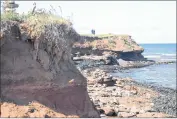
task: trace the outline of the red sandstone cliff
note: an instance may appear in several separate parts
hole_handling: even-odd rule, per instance
[[[1,63],[1,90],[2,94],[1,101],[1,117],[100,117],[89,98],[86,86],[87,84],[86,79],[82,75],[77,69],[71,60],[71,47],[74,41],[76,41],[79,37],[72,27],[64,24],[56,24],[46,25],[44,31],[38,36],[33,35],[29,33],[29,29],[26,27],[32,27],[27,24],[23,25],[16,22],[8,21],[4,22],[1,22],[1,34],[3,34],[1,38]]]

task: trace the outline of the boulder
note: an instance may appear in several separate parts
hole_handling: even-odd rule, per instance
[[[116,57],[112,56],[106,56],[104,60],[106,65],[119,65],[119,63],[117,61]]]
[[[138,114],[142,111],[141,110],[139,107],[133,106],[132,108],[131,106],[130,112],[137,114]]]
[[[117,116],[117,115],[114,109],[108,107],[104,107],[103,109],[106,116]]]
[[[126,61],[122,59],[118,59],[117,61],[120,66],[127,66],[129,64],[128,61]]]
[[[119,117],[127,118],[134,117],[137,115],[133,113],[123,112],[119,112],[118,114],[118,118]]]

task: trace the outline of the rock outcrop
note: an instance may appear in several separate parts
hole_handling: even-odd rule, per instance
[[[2,95],[1,100],[1,117],[100,117],[99,114],[96,110],[89,98],[87,90],[87,82],[85,78],[77,69],[71,59],[71,49],[72,45],[80,36],[76,33],[72,27],[64,24],[56,24],[46,25],[44,31],[38,36],[32,36],[32,32],[29,30],[31,26],[10,21],[1,22],[1,61],[1,91]]]
[[[145,50],[135,42],[131,37],[132,36],[126,35],[113,35],[109,37],[98,37],[96,36],[94,37],[82,36],[82,40],[78,42],[76,42],[73,46],[73,48],[72,53],[75,54],[76,52],[80,52],[81,55],[91,55],[89,54],[98,55],[103,55],[105,51],[106,52],[112,52],[117,54],[117,57],[126,60],[141,60],[145,58],[140,54]]]

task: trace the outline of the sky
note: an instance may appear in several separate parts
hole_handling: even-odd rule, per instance
[[[131,35],[134,40],[139,43],[176,43],[176,1],[35,1],[38,9],[39,8],[51,9],[50,4],[56,9],[57,14],[67,18],[69,17],[73,22],[73,26],[78,33],[85,34],[91,34],[91,29],[95,29],[96,34],[105,34],[109,33],[118,34],[126,34]],[[20,5],[16,12],[22,13],[22,12],[26,13],[33,8],[33,1],[15,1]],[[62,13],[59,7],[61,7]]]

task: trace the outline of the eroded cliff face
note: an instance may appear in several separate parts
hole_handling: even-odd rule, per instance
[[[77,69],[73,63],[71,59],[71,49],[72,45],[80,36],[69,26],[61,24],[54,24],[46,26],[43,33],[41,33],[39,37],[31,37],[31,35],[27,33],[28,28],[24,24],[20,24],[16,22],[5,21],[7,22],[1,22],[1,55],[1,91],[2,95],[1,100],[1,117],[99,117],[99,113],[97,112],[89,98],[86,86],[87,84],[86,79],[82,75]],[[28,111],[33,107],[34,111]],[[38,106],[35,104],[38,103]]]
[[[112,52],[117,54],[118,58],[121,58],[125,60],[141,60],[145,58],[140,54],[145,50],[135,42],[131,37],[132,36],[124,35],[126,36],[117,35],[113,35],[109,37],[101,37],[103,38],[97,37],[85,37],[83,36],[81,41],[74,43],[72,53],[74,54],[78,52],[80,52],[81,55],[86,55],[84,54],[91,55],[89,54],[100,55],[104,55],[104,52]]]

